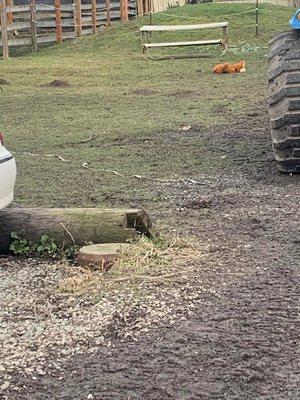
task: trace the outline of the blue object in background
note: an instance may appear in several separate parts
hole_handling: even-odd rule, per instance
[[[290,21],[290,26],[294,29],[300,29],[300,9],[298,9]]]

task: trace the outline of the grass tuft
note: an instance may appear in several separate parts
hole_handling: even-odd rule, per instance
[[[77,269],[77,274],[68,277],[61,281],[58,287],[58,292],[80,295],[89,293],[89,295],[113,291],[121,285],[131,286],[145,282],[164,282],[165,280],[176,279],[184,274],[188,274],[193,265],[193,262],[203,256],[200,246],[191,240],[188,241],[178,236],[167,240],[159,237],[152,240],[144,237],[142,237],[128,248],[121,252],[115,264],[110,271],[104,271],[93,267],[87,268]],[[71,272],[74,274],[74,267]]]

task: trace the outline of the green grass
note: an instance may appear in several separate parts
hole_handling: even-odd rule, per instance
[[[17,53],[7,62],[0,61],[0,77],[9,82],[0,96],[0,129],[6,133],[7,146],[15,153],[18,165],[18,181],[15,200],[23,205],[67,206],[71,205],[94,206],[118,203],[131,204],[160,202],[147,183],[136,183],[134,179],[120,177],[102,171],[108,168],[126,175],[138,174],[159,177],[190,176],[197,173],[201,156],[201,173],[219,173],[228,161],[220,161],[219,156],[208,151],[199,134],[191,140],[181,130],[181,126],[188,125],[206,128],[234,124],[236,118],[264,104],[267,42],[274,33],[286,28],[291,12],[289,8],[262,5],[260,13],[261,36],[255,37],[255,14],[253,5],[227,4],[200,4],[167,10],[166,14],[155,14],[153,23],[191,23],[229,20],[230,30],[230,51],[225,57],[230,63],[245,59],[248,67],[247,73],[235,76],[215,76],[210,72],[214,64],[224,59],[218,49],[210,49],[211,59],[188,59],[172,61],[147,62],[142,58],[138,35],[138,27],[148,22],[147,18],[112,27],[103,34],[81,38],[71,42],[43,48],[36,54],[25,52]],[[42,86],[55,79],[66,80],[72,85],[68,88],[48,88]],[[71,161],[65,163],[56,158],[44,158],[25,155],[26,152],[41,154],[57,154]],[[176,38],[193,39],[196,34],[177,34]],[[96,135],[95,140],[82,144],[77,144],[92,135]],[[157,39],[175,39],[175,35],[157,36]],[[169,49],[155,54],[171,54],[178,49]],[[84,162],[88,163],[90,171],[81,167]]]

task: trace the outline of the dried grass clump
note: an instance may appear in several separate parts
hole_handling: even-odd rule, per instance
[[[94,293],[103,290],[113,290],[120,284],[126,282],[126,285],[140,283],[147,281],[161,281],[170,279],[189,272],[191,268],[187,269],[187,264],[202,257],[199,245],[183,239],[178,236],[169,240],[159,237],[152,239],[141,237],[129,247],[119,253],[120,254],[112,269],[108,271],[92,268],[76,268],[77,274],[66,278],[60,283],[58,288],[59,292],[78,294]]]

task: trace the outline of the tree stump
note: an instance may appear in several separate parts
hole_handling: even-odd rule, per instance
[[[109,243],[105,244],[97,244],[85,246],[80,249],[78,255],[77,260],[80,266],[94,265],[105,269],[112,266],[121,251],[131,246],[130,244],[124,243]]]

